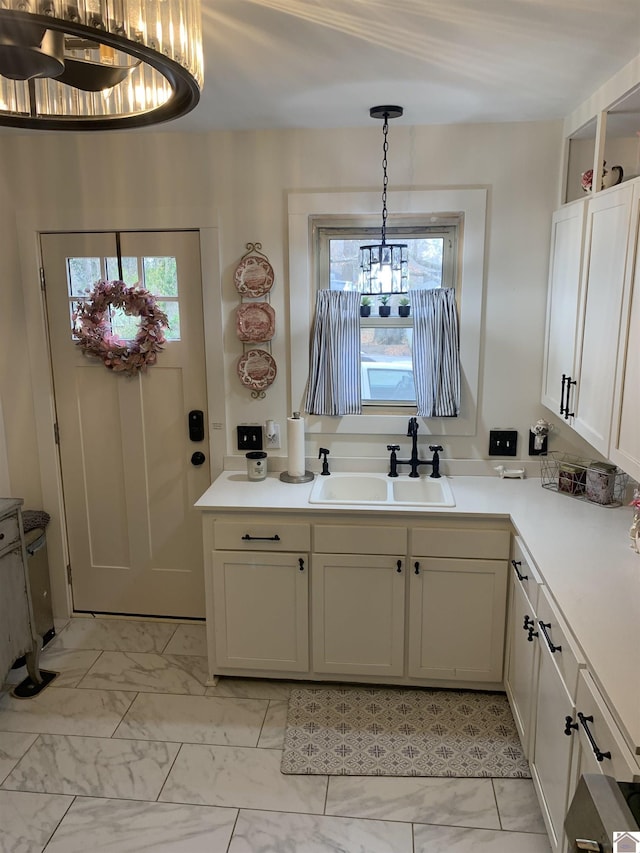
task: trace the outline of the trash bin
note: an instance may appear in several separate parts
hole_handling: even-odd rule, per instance
[[[24,510],[22,514],[26,548],[28,559],[27,563],[29,583],[32,601],[36,633],[42,637],[44,647],[55,635],[55,631],[52,614],[51,595],[48,560],[46,542],[46,527],[49,521],[48,513],[41,511]]]

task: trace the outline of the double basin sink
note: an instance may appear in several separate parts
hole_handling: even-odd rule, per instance
[[[309,499],[309,503],[328,504],[359,504],[423,506],[456,506],[450,483],[443,477],[436,479],[428,477],[411,478],[401,475],[394,479],[383,474],[369,473],[335,473],[328,476],[318,476],[312,488]]]

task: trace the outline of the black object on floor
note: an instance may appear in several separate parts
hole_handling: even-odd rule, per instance
[[[16,698],[23,699],[31,698],[39,694],[44,689],[56,678],[59,673],[42,669],[40,669],[40,674],[42,678],[42,683],[36,683],[28,676],[18,685],[11,691],[11,695]]]

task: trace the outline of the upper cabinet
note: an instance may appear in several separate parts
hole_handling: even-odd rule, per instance
[[[640,430],[638,426],[640,415],[640,396],[638,392],[640,385],[640,182],[635,182],[633,190],[630,237],[628,250],[626,283],[619,340],[618,367],[616,376],[610,451],[610,459],[640,482]]]
[[[563,201],[570,202],[599,191],[640,176],[640,86],[637,86],[571,134],[567,142],[565,181]]]
[[[579,434],[604,456],[609,456],[609,448],[619,340],[627,282],[630,229],[635,181],[593,194],[590,198],[566,206],[555,214],[553,221],[542,402],[567,420]]]

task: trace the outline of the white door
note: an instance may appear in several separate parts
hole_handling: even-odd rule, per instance
[[[43,234],[41,241],[60,451],[74,610],[179,617],[204,617],[204,590],[200,516],[192,505],[210,484],[207,442],[189,440],[188,412],[201,409],[206,433],[206,393],[199,237],[197,232],[121,232],[120,239],[121,275],[116,233]],[[99,279],[120,279],[133,286],[138,281],[157,296],[170,321],[167,341],[155,365],[132,378],[108,370],[100,360],[84,356],[71,337],[71,316],[76,300]],[[113,327],[123,337],[131,336],[131,318],[112,316]],[[190,459],[198,450],[205,455],[205,463],[196,466]]]

